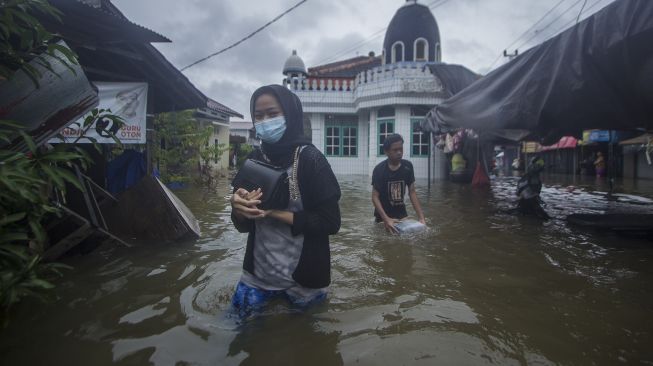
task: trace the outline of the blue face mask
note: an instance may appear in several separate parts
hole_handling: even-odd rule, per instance
[[[286,122],[284,116],[280,116],[264,120],[255,124],[256,135],[264,142],[272,144],[278,142],[286,131]]]

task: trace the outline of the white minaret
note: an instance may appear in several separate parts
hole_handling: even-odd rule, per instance
[[[297,55],[297,51],[293,49],[292,53],[285,62],[283,69],[283,74],[285,77],[283,80],[283,85],[291,88],[292,89],[301,89],[304,87],[305,81],[307,74],[306,68],[302,59]]]

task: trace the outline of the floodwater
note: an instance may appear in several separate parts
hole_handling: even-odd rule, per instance
[[[367,177],[342,177],[342,230],[332,238],[332,281],[328,301],[304,313],[294,313],[282,303],[273,303],[266,314],[237,328],[224,317],[233,289],[239,278],[246,237],[230,225],[227,179],[216,193],[194,188],[177,192],[199,219],[203,232],[200,240],[169,244],[145,243],[132,248],[106,248],[65,261],[75,267],[59,284],[58,299],[46,305],[28,304],[12,314],[10,325],[0,333],[0,362],[4,365],[364,365],[541,364],[582,365],[653,364],[653,242],[648,238],[595,231],[569,226],[563,219],[569,213],[610,212],[650,212],[653,207],[653,183],[618,182],[617,189],[638,195],[606,196],[606,184],[552,177],[546,179],[543,196],[554,219],[547,222],[504,213],[514,199],[515,178],[498,178],[489,191],[443,181],[435,182],[429,193],[423,180],[418,191],[431,230],[410,237],[389,236],[371,219],[370,187]]]

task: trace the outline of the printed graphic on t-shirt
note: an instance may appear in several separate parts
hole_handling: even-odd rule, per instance
[[[403,189],[404,183],[403,179],[398,181],[388,181],[389,197],[390,205],[395,206],[402,205],[404,204],[403,199]]]

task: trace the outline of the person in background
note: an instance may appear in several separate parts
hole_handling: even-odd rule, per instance
[[[409,197],[420,223],[425,224],[425,219],[416,193],[414,171],[412,162],[402,159],[404,139],[398,134],[392,134],[385,139],[383,146],[387,159],[378,164],[373,170],[372,183],[373,188],[372,197],[376,222],[383,222],[385,228],[388,232],[398,233],[395,224],[408,216],[404,200],[405,192],[409,191]]]
[[[542,183],[540,179],[540,174],[544,168],[545,162],[541,157],[535,156],[530,161],[525,174],[518,181],[516,194],[519,198],[517,206],[517,210],[523,214],[529,214],[537,216],[544,219],[550,219],[550,217],[542,207],[542,202],[540,195],[542,187]]]
[[[604,177],[606,172],[606,163],[602,153],[603,152],[597,152],[597,157],[593,164],[595,167],[596,174],[597,178]]]
[[[290,182],[289,203],[286,209],[260,210],[258,206],[263,193],[259,189],[248,191],[241,187],[235,187],[231,200],[233,224],[239,232],[248,233],[242,274],[232,299],[232,308],[241,319],[259,313],[269,301],[275,298],[286,298],[295,308],[303,309],[326,298],[327,287],[330,283],[330,251],[329,236],[337,233],[340,229],[341,219],[338,201],[341,195],[339,184],[328,162],[322,153],[305,139],[303,131],[303,112],[299,97],[280,85],[269,85],[258,89],[252,94],[250,106],[256,132],[261,141],[261,149],[254,150],[248,157],[285,168],[289,171]]]

